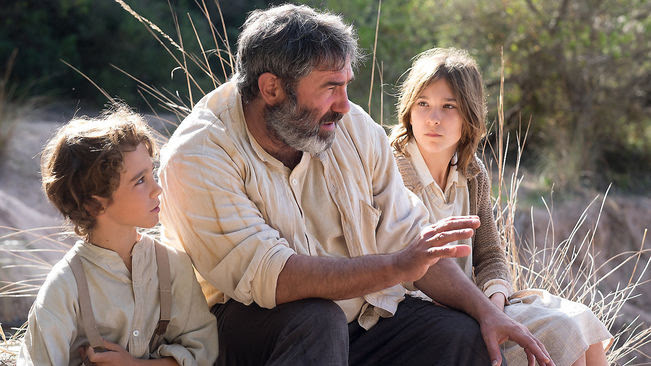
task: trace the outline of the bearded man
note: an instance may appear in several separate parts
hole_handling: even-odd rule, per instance
[[[448,257],[468,256],[470,247],[443,244],[471,237],[480,223],[477,217],[456,217],[429,226],[426,208],[403,185],[385,133],[361,108],[348,101],[347,88],[359,57],[354,31],[335,15],[317,12],[306,6],[286,5],[250,13],[239,36],[235,73],[231,80],[204,97],[175,131],[161,155],[160,177],[163,188],[161,221],[163,241],[183,248],[193,260],[205,295],[219,326],[219,365],[267,364],[292,365],[402,364],[478,365],[499,364],[502,360],[498,344],[509,338],[523,344],[529,355],[543,363],[549,359],[543,346],[524,328],[500,313]],[[446,307],[405,295],[405,289],[419,289]]]

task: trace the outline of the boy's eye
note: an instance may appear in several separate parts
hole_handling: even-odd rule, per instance
[[[144,176],[142,177],[141,177],[136,181],[136,185],[138,185],[144,183],[144,178],[145,180]]]

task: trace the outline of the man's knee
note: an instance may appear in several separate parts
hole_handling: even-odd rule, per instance
[[[347,337],[348,331],[346,318],[344,313],[338,305],[331,300],[319,299],[305,299],[280,305],[278,308],[288,308],[283,310],[287,311],[292,315],[288,322],[285,332],[292,332],[301,331],[307,336],[318,334],[325,338],[325,335],[338,338],[343,337]]]
[[[447,321],[445,326],[440,326],[439,330],[444,333],[446,338],[458,341],[462,341],[462,340],[473,343],[478,341],[483,342],[483,340],[479,324],[470,316],[464,313],[456,311],[451,311],[449,314],[449,321]]]
[[[267,365],[346,365],[348,356],[348,329],[345,315],[338,305],[331,301],[319,299],[307,299],[280,305],[277,309],[290,314],[278,335],[274,350],[267,360]]]
[[[480,327],[476,320],[463,312],[430,304],[425,304],[412,300],[414,312],[410,321],[414,323],[414,327],[421,335],[416,338],[420,348],[434,350],[444,362],[441,364],[477,365],[490,364],[487,348],[484,342]]]
[[[255,304],[245,305],[232,301],[212,308],[219,326],[220,354],[217,365],[257,364],[278,365],[346,365],[348,355],[348,336],[346,319],[342,310],[333,301],[318,299],[307,299],[279,305],[272,309],[264,309]],[[252,346],[257,352],[251,352]]]

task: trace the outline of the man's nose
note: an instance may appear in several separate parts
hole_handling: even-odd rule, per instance
[[[340,91],[337,94],[337,98],[335,102],[332,106],[331,110],[342,114],[346,114],[350,109],[350,103],[347,96],[347,91],[346,87],[342,87]]]

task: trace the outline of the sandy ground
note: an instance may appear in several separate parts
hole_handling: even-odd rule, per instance
[[[41,113],[32,113],[16,125],[11,139],[0,161],[0,236],[8,235],[16,230],[24,230],[36,228],[59,226],[63,223],[55,210],[46,200],[40,188],[39,153],[46,140],[60,124],[55,121],[64,121],[67,116],[47,114],[47,118]],[[17,281],[36,276],[41,277],[47,273],[47,266],[37,269],[20,266],[24,261],[7,253],[0,253],[0,278],[3,283]],[[33,296],[21,297],[0,298],[0,321],[3,325],[18,326],[26,319],[27,312],[33,300]],[[51,247],[46,241],[37,239],[39,235],[46,235],[60,231],[51,229],[7,237],[0,244],[6,249],[18,250],[36,247]],[[57,260],[63,253],[41,253],[36,257],[50,263]]]

